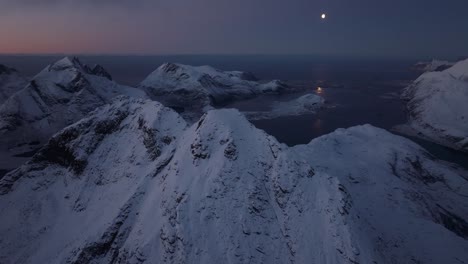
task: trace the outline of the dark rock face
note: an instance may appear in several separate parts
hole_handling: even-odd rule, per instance
[[[443,226],[457,235],[465,239],[466,240],[468,240],[468,224],[465,220],[465,219],[447,210],[441,206],[437,205],[438,212],[434,213],[433,217],[440,222]]]
[[[75,140],[79,135],[79,131],[76,129],[67,129],[61,134],[51,139],[46,147],[43,148],[38,154],[34,156],[33,161],[38,163],[45,162],[47,167],[47,164],[57,164],[62,166],[71,168],[76,174],[80,174],[85,167],[87,162],[85,160],[81,160],[76,157],[71,146],[68,145],[69,142]]]
[[[112,80],[112,76],[100,65],[95,65],[90,72],[90,74],[91,74],[102,77],[106,78],[110,80]]]
[[[433,71],[440,72],[450,68],[452,65],[443,65],[438,67]]]
[[[163,67],[163,71],[167,73],[174,73],[180,68],[177,64],[171,63],[165,63]]]
[[[202,87],[211,88],[224,88],[228,87],[228,86],[216,80],[211,76],[206,74],[205,74],[198,79],[200,80],[198,80]]]
[[[17,72],[17,70],[6,66],[1,64],[0,65],[0,74],[9,74]]]
[[[253,73],[249,72],[242,72],[241,76],[239,77],[243,80],[252,81],[259,81],[259,80]]]

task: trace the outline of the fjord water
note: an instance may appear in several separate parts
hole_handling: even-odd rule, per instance
[[[402,88],[418,77],[420,73],[411,71],[410,67],[416,60],[353,59],[348,58],[305,56],[223,56],[182,55],[178,56],[80,56],[85,63],[90,64],[98,63],[108,70],[116,81],[128,85],[136,85],[165,61],[194,65],[209,65],[224,70],[239,70],[253,72],[258,78],[266,80],[277,79],[286,80],[303,88],[302,92],[277,96],[264,96],[248,100],[233,102],[223,106],[237,108],[242,111],[268,111],[273,102],[290,100],[307,93],[318,93],[327,101],[325,109],[316,114],[252,121],[255,125],[288,145],[306,144],[316,137],[332,132],[338,128],[344,128],[364,124],[369,124],[389,130],[394,126],[406,122],[405,104],[397,97]],[[29,76],[33,76],[47,65],[53,63],[65,55],[54,55],[52,56],[0,56],[0,63],[14,67]],[[423,140],[410,138],[428,150],[437,158],[456,163],[468,169],[468,155]],[[319,92],[318,87],[322,88]]]

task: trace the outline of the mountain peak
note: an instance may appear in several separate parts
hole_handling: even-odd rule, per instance
[[[59,71],[70,68],[75,68],[81,70],[85,70],[85,65],[80,61],[78,57],[65,57],[60,60],[54,63],[50,66],[50,70]]]
[[[65,70],[72,69],[79,71],[83,73],[102,77],[112,80],[112,77],[101,65],[97,64],[92,67],[92,68],[85,64],[77,57],[64,57],[64,58],[56,62],[48,67],[48,71],[61,71]]]
[[[42,144],[53,134],[84,117],[93,110],[112,101],[117,95],[125,95],[138,98],[146,98],[145,92],[135,88],[118,84],[110,80],[110,75],[99,65],[91,69],[75,57],[66,57],[47,67],[34,77],[26,87],[13,95],[5,102],[0,110],[0,147],[6,147],[12,153],[19,150],[14,149],[24,143],[35,142]],[[17,133],[22,134],[20,138]]]
[[[420,263],[451,263],[466,256],[466,248],[468,205],[464,188],[466,173],[432,159],[423,149],[408,140],[368,125],[342,130],[313,140],[310,144],[289,148],[249,123],[238,111],[229,109],[208,111],[198,122],[189,127],[177,113],[153,101],[120,97],[55,135],[32,161],[0,178],[0,208],[10,214],[0,214],[1,247],[0,262],[43,263],[81,263],[142,262],[159,263],[244,263],[250,259],[254,263],[372,263],[401,262],[411,258]],[[421,234],[430,234],[420,243]]]
[[[177,71],[180,67],[181,69],[181,65],[176,63],[172,63],[168,62],[161,65],[158,69],[163,71],[164,72],[169,73]]]

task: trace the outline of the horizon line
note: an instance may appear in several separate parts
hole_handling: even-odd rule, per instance
[[[46,53],[4,53],[0,52],[0,56],[77,56],[84,56],[123,57],[143,57],[147,56],[154,57],[194,56],[224,56],[228,57],[245,56],[249,56],[253,57],[257,56],[261,57],[272,56],[277,56],[281,57],[286,56],[296,57],[297,56],[333,58],[351,58],[374,59],[431,59],[455,59],[467,56],[442,56],[420,55],[402,55],[398,56],[392,55],[381,55],[339,54],[332,54],[296,53],[124,53],[126,52],[118,53],[78,53],[74,52],[66,53],[68,52]]]

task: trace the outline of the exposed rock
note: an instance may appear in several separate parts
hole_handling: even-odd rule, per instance
[[[28,80],[17,71],[17,70],[0,64],[0,105],[4,103],[8,98],[26,86]]]
[[[97,75],[95,76],[99,76],[109,79],[107,80],[112,80],[112,76],[100,65],[95,65],[91,71],[90,70],[90,74]]]

